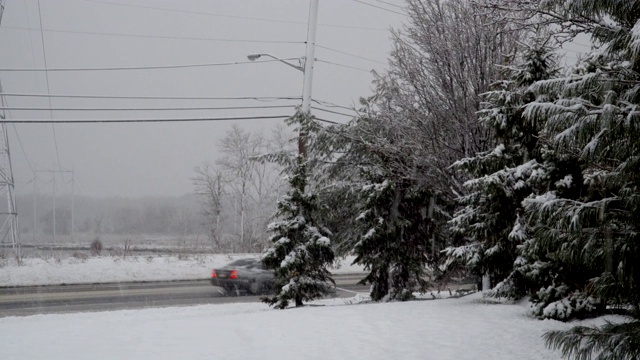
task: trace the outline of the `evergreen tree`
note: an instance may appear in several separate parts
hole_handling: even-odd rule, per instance
[[[371,174],[367,185],[363,186],[360,193],[362,197],[362,211],[356,220],[358,228],[365,231],[360,237],[360,241],[354,246],[353,253],[357,256],[353,263],[364,265],[370,272],[361,282],[372,284],[371,296],[374,301],[385,300],[408,300],[413,298],[413,291],[417,289],[425,289],[427,285],[424,279],[424,270],[429,249],[432,222],[427,219],[425,199],[429,199],[429,194],[405,181],[394,179],[390,180]]]
[[[292,300],[296,307],[303,305],[303,301],[309,301],[320,298],[330,292],[333,281],[327,267],[334,261],[334,254],[329,236],[330,232],[325,228],[317,224],[316,218],[317,210],[317,199],[308,185],[309,176],[307,167],[310,162],[300,153],[294,161],[288,163],[288,178],[290,189],[286,195],[278,201],[275,219],[268,227],[273,234],[270,238],[272,245],[263,256],[263,261],[266,267],[275,270],[275,296],[263,298],[264,302],[281,309],[286,308]],[[300,123],[302,133],[308,135],[314,128],[314,120],[307,115],[298,113],[292,120]],[[275,154],[270,157],[286,164],[286,159],[293,158],[284,154]],[[308,145],[307,149],[314,148]]]
[[[550,272],[553,278],[551,285],[537,294],[537,301],[548,303],[541,311],[543,316],[570,317],[573,308],[585,311],[608,306],[630,307],[631,320],[622,324],[607,324],[599,328],[576,327],[572,330],[547,333],[546,338],[548,345],[562,350],[564,355],[578,359],[590,358],[593,353],[600,359],[637,359],[640,352],[640,237],[640,100],[640,0],[569,1],[547,0],[542,3],[542,16],[551,14],[565,32],[572,35],[576,30],[589,32],[596,49],[583,61],[577,71],[564,78],[536,83],[533,88],[538,94],[555,93],[560,97],[552,101],[537,101],[527,106],[524,115],[530,121],[545,121],[544,135],[550,157],[561,160],[571,156],[579,159],[580,172],[571,178],[563,177],[544,190],[523,201],[526,219],[536,227],[530,229],[532,242],[525,246],[532,259],[545,257],[541,271]],[[562,164],[556,161],[552,170],[560,171]],[[573,191],[567,191],[566,185],[577,183]]]
[[[362,100],[363,108],[359,111],[362,115],[340,130],[339,137],[348,141],[334,142],[341,154],[330,167],[328,173],[333,174],[328,181],[344,184],[340,188],[333,187],[335,196],[346,200],[349,209],[344,215],[352,215],[342,219],[344,230],[340,232],[344,249],[357,257],[353,263],[363,265],[370,272],[361,283],[372,285],[371,296],[374,301],[410,300],[415,290],[425,289],[425,265],[431,261],[428,256],[433,250],[434,242],[442,239],[431,237],[435,232],[435,215],[429,209],[433,193],[430,186],[421,181],[428,170],[420,163],[422,159],[415,151],[416,147],[405,134],[406,114],[393,105],[398,99],[398,88],[392,79],[380,77],[376,83],[378,92],[371,98]]]
[[[525,48],[519,59],[513,65],[502,67],[505,79],[494,83],[494,89],[484,94],[483,108],[479,113],[479,121],[493,133],[496,145],[494,149],[458,161],[452,166],[473,177],[464,184],[470,193],[460,197],[459,201],[464,207],[455,213],[450,223],[453,233],[466,237],[466,244],[445,249],[448,256],[447,266],[461,262],[478,275],[489,274],[495,283],[509,278],[508,282],[500,283],[494,295],[516,297],[524,295],[528,286],[526,278],[511,273],[518,254],[518,248],[528,237],[520,203],[532,193],[534,184],[543,174],[539,134],[544,123],[529,121],[523,117],[524,105],[537,99],[529,88],[534,82],[554,77],[556,63],[550,49],[542,44]]]

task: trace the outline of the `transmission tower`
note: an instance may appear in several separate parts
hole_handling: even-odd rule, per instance
[[[7,125],[4,121],[7,115],[3,109],[0,115],[1,126],[0,127],[0,196],[6,196],[7,200],[7,208],[0,207],[0,238],[2,244],[11,243],[14,252],[19,258],[21,255],[19,236],[18,215],[14,191],[14,182],[10,152]],[[0,0],[0,25],[4,9],[4,0]],[[0,102],[3,108],[7,107],[5,96],[0,94]],[[0,93],[4,93],[0,78]]]

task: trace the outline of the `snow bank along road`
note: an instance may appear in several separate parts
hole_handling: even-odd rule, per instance
[[[68,312],[109,310],[182,305],[251,302],[260,302],[260,296],[225,296],[224,291],[219,288],[211,286],[209,280],[189,280],[187,281],[137,282],[43,286],[13,287],[0,288],[0,317],[5,316],[27,315]],[[337,288],[334,297],[351,297],[357,292],[367,292],[369,287],[356,284],[365,276],[362,274],[339,274],[334,276]]]

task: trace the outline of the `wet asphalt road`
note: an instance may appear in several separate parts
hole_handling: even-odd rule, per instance
[[[223,289],[211,285],[208,279],[201,280],[154,282],[116,283],[18,287],[0,288],[0,317],[11,316],[22,316],[40,314],[66,313],[146,308],[151,307],[160,307],[249,302],[260,302],[260,296],[242,294],[226,294]],[[356,292],[367,293],[370,287],[356,284],[365,275],[361,274],[334,275],[337,290],[333,297],[345,298],[354,296]]]

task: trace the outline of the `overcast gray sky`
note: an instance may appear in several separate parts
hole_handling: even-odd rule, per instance
[[[40,0],[42,35],[37,0],[7,0],[0,33],[0,68],[45,68],[50,68],[138,67],[145,66],[245,62],[247,53],[269,53],[282,58],[299,58],[305,53],[309,1],[303,0]],[[76,194],[95,196],[181,195],[192,192],[193,167],[216,158],[216,142],[233,123],[226,122],[126,124],[20,124],[8,125],[17,193],[32,193],[33,169],[58,169],[58,155],[63,168],[75,170]],[[5,93],[139,96],[274,97],[301,97],[302,73],[277,62],[158,70],[48,72],[49,90],[44,72],[0,72]],[[316,59],[327,62],[316,62],[312,98],[346,106],[371,93],[371,69],[384,70],[391,44],[388,28],[400,26],[406,19],[401,9],[389,4],[402,5],[403,0],[364,0],[368,5],[352,0],[319,0]],[[274,102],[202,100],[121,100],[52,98],[52,108],[74,107],[107,108],[130,107],[201,107],[279,105],[298,105],[300,101]],[[85,112],[53,111],[53,119],[105,119],[171,117],[217,117],[291,114],[293,109],[174,111],[153,112],[99,111]],[[10,107],[49,107],[48,98],[7,97]],[[9,117],[16,119],[49,119],[50,112],[13,110]],[[240,121],[246,129],[268,129],[282,120]],[[39,193],[51,192],[51,174],[39,173]],[[346,117],[314,110],[317,117],[344,122]],[[57,177],[58,193],[70,193],[70,187]]]

